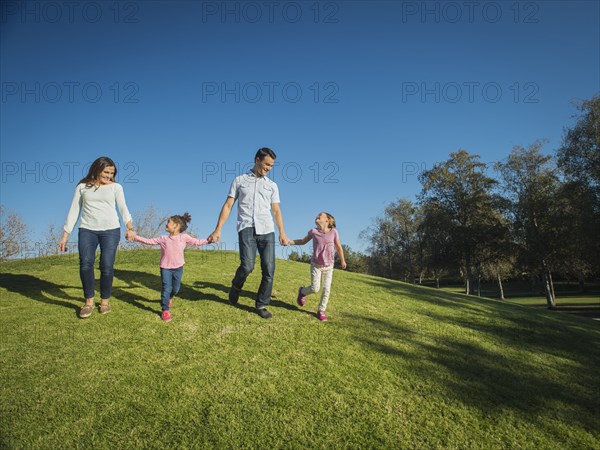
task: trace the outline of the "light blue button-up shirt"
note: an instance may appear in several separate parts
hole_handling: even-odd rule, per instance
[[[228,196],[233,198],[238,201],[237,232],[249,227],[255,227],[256,234],[262,235],[274,232],[274,222],[271,213],[271,205],[274,203],[280,203],[279,192],[277,184],[273,181],[266,177],[258,177],[251,171],[246,174],[240,175],[233,180]]]

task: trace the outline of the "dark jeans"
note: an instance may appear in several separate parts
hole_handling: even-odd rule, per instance
[[[260,254],[262,277],[256,300],[256,308],[264,308],[270,303],[272,290],[275,267],[275,247],[274,232],[263,235],[256,235],[254,227],[249,227],[242,230],[238,233],[239,241],[240,264],[232,281],[232,286],[237,289],[241,290],[248,276],[254,269],[257,251]]]
[[[162,284],[161,303],[162,311],[169,310],[169,299],[174,297],[178,293],[180,289],[183,271],[183,267],[172,269],[160,268]]]
[[[83,228],[79,228],[78,246],[80,262],[80,276],[84,293],[86,299],[94,297],[95,283],[94,268],[95,256],[98,245],[100,246],[100,287],[101,299],[109,299],[111,295],[114,272],[114,264],[116,253],[120,238],[120,228],[102,231],[94,231]]]

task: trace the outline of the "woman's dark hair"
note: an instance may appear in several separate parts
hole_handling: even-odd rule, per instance
[[[113,160],[108,157],[104,156],[96,159],[91,165],[87,174],[84,178],[80,180],[78,184],[85,183],[86,186],[89,187],[97,183],[99,176],[103,170],[107,167],[114,167],[115,169],[114,175],[112,181],[115,181],[117,173],[117,168]]]
[[[276,155],[274,151],[269,148],[265,147],[263,147],[258,150],[255,156],[255,160],[258,159],[261,161],[267,156],[269,156],[274,160],[276,159]]]
[[[182,215],[173,215],[168,219],[172,221],[180,226],[180,232],[184,232],[187,228],[188,224],[191,220],[191,215],[186,212]]]

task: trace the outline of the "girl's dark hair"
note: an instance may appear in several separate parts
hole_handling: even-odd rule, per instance
[[[114,167],[115,169],[114,175],[112,181],[115,181],[117,174],[117,168],[114,162],[111,158],[104,156],[98,158],[92,163],[86,176],[77,183],[79,184],[84,183],[88,187],[92,186],[97,183],[100,173],[107,167]]]
[[[173,220],[172,221],[180,226],[180,232],[184,232],[187,228],[188,224],[191,220],[191,215],[186,212],[182,215],[174,215],[169,218],[169,220]]]
[[[266,156],[270,156],[274,161],[276,159],[276,155],[274,151],[269,148],[265,147],[263,147],[258,150],[255,156],[255,161],[258,157],[259,161],[262,161]]]

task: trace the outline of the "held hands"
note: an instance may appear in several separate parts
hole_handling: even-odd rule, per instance
[[[207,239],[209,243],[218,243],[221,237],[221,232],[216,230],[210,235],[209,235]]]
[[[221,236],[221,232],[217,230],[216,230],[211,234],[209,235],[207,239],[209,243],[216,243],[220,241]],[[285,234],[281,234],[279,238],[279,243],[283,246],[293,245],[294,241],[289,239],[288,238]]]
[[[279,241],[282,246],[286,246],[293,245],[293,240],[290,240],[285,233],[280,233],[279,240]]]
[[[130,229],[126,231],[125,236],[128,241],[134,241],[134,240],[136,236],[135,230],[131,229]]]

